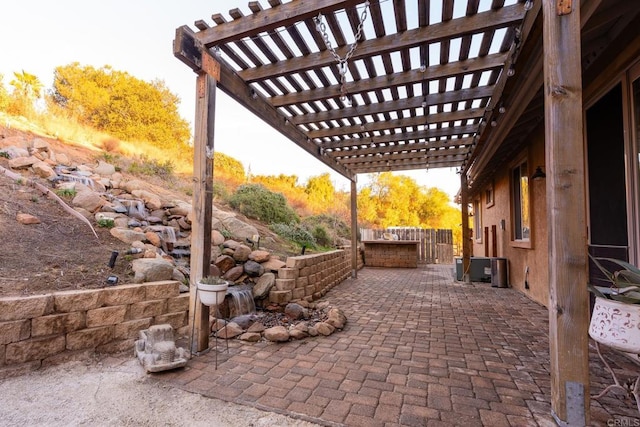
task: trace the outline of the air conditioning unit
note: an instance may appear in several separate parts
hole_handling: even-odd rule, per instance
[[[491,258],[487,257],[470,257],[470,263],[469,274],[471,282],[491,282]],[[463,260],[460,256],[455,258],[456,276],[456,280],[461,281],[463,280]]]

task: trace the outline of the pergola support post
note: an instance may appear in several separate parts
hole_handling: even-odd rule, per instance
[[[192,202],[193,216],[191,239],[190,277],[190,325],[191,337],[190,348],[192,353],[199,353],[209,349],[209,307],[201,304],[197,296],[197,280],[210,274],[210,267],[213,188],[213,165],[216,79],[205,72],[199,72],[196,82],[196,111],[194,137],[194,182]]]
[[[463,274],[462,278],[464,283],[470,283],[470,273],[469,275],[470,267],[471,245],[471,235],[469,225],[469,211],[468,207],[469,201],[468,192],[469,194],[467,174],[462,172],[461,175],[461,187],[460,191],[461,201],[462,227],[462,270]]]
[[[358,233],[357,225],[358,227],[357,218],[357,180],[355,176],[351,181],[350,203],[351,219],[351,259],[352,271],[351,278],[357,278],[357,272],[358,268],[357,264],[358,258],[357,259],[358,251],[358,241],[357,237]]]
[[[546,157],[547,177],[547,217],[549,232],[549,330],[551,373],[552,412],[558,425],[577,426],[590,425],[590,406],[588,348],[589,300],[587,286],[587,248],[582,94],[580,1],[569,2],[569,10],[559,8],[558,1],[543,1],[544,80]]]

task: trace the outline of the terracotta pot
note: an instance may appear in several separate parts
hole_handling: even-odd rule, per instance
[[[628,304],[599,297],[596,297],[589,328],[589,335],[596,341],[619,351],[637,354],[640,353],[640,305]]]
[[[202,304],[209,306],[213,306],[222,304],[225,298],[227,291],[228,287],[228,283],[216,284],[206,284],[198,282],[197,284],[198,296]]]

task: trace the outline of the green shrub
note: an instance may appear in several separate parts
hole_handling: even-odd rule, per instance
[[[318,225],[311,230],[311,233],[319,246],[328,247],[333,245],[333,240],[330,236],[326,229],[322,226]]]
[[[114,219],[110,218],[101,218],[97,220],[98,227],[99,226],[105,228],[113,228],[115,225]]]
[[[317,248],[317,243],[313,235],[310,233],[299,224],[295,223],[286,224],[282,223],[275,223],[270,226],[270,229],[284,239],[299,244],[300,246],[314,249]]]
[[[270,224],[281,223],[286,224],[299,222],[299,218],[290,206],[288,206],[287,201],[281,193],[275,193],[258,184],[246,184],[240,186],[230,198],[229,201],[230,206],[249,218],[253,218]]]
[[[133,174],[151,176],[156,175],[165,178],[171,177],[174,171],[174,164],[169,160],[162,162],[160,162],[154,159],[150,159],[145,156],[141,156],[140,158],[135,160],[129,165],[128,172]]]
[[[2,157],[8,159],[10,158],[10,156],[8,152],[4,151],[0,151],[0,157]]]
[[[77,193],[78,192],[74,189],[66,188],[68,189],[59,189],[55,191],[56,194],[61,197],[65,197],[70,198],[75,197],[75,196]]]

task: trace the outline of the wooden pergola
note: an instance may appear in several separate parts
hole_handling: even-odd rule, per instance
[[[236,8],[229,11],[230,21],[221,14],[212,15],[213,26],[202,20],[195,22],[196,31],[184,25],[176,30],[173,54],[197,73],[197,104],[195,126],[195,179],[191,282],[207,274],[209,267],[215,108],[215,93],[218,88],[321,162],[351,180],[352,256],[355,274],[356,236],[356,184],[357,174],[448,167],[459,169],[461,178],[461,199],[465,266],[469,261],[468,195],[517,148],[531,130],[544,119],[539,113],[544,98],[547,129],[548,173],[552,178],[556,167],[582,162],[581,28],[603,1],[584,0],[582,16],[579,0],[467,0],[463,1],[347,0],[269,0],[267,9],[256,1],[248,2],[249,15]],[[588,308],[586,286],[575,286],[576,282],[586,283],[584,216],[579,203],[563,201],[561,188],[569,181],[575,194],[584,194],[584,172],[577,173],[558,182],[548,179],[549,228],[577,236],[569,245],[557,234],[550,236],[550,302],[553,410],[558,421],[585,425],[588,421],[589,405],[588,349],[587,344]],[[200,352],[208,348],[208,307],[196,306],[192,289],[197,340],[191,348]],[[581,260],[564,267],[565,259]],[[559,208],[565,209],[562,215],[551,215]]]

